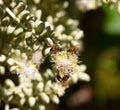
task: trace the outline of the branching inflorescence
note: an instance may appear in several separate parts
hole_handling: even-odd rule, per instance
[[[89,81],[90,79],[88,75],[84,71],[86,70],[86,66],[82,64],[79,64],[78,56],[77,52],[81,51],[82,44],[81,39],[83,36],[83,31],[78,28],[78,21],[71,18],[67,15],[66,9],[69,4],[67,1],[63,2],[59,0],[4,0],[0,0],[0,75],[1,79],[4,78],[0,82],[0,100],[5,106],[5,110],[44,110],[46,105],[51,101],[57,104],[59,103],[59,97],[64,95],[66,89],[70,85],[75,83],[79,80],[84,80]],[[55,49],[57,45],[60,49]],[[46,65],[46,59],[49,62]],[[63,84],[67,81],[67,85]]]

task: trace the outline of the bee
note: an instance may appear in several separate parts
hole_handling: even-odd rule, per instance
[[[68,80],[70,76],[69,75],[65,75],[62,77],[59,75],[57,75],[57,80],[59,81],[62,86],[67,87],[69,86],[68,81]]]
[[[55,53],[59,51],[63,51],[62,50],[58,45],[54,45],[51,49],[50,51],[53,53]]]
[[[78,54],[78,50],[79,52],[78,47],[74,46],[70,48],[66,51],[73,53]]]
[[[65,75],[62,77],[59,75],[57,75],[57,80],[61,82],[66,82],[69,78],[70,76],[69,75]]]

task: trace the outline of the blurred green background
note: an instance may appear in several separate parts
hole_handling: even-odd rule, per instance
[[[82,82],[82,81],[74,85],[67,90],[65,96],[61,98],[61,100],[60,105],[55,105],[53,106],[52,104],[48,105],[47,110],[99,110],[120,110],[120,15],[118,15],[117,11],[116,6],[112,9],[111,9],[106,5],[103,6],[95,10],[94,10],[84,13],[75,10],[71,0],[71,3],[69,9],[67,9],[70,10],[69,16],[70,14],[73,18],[75,17],[79,18],[80,24],[80,28],[84,31],[85,37],[83,38],[84,46],[84,50],[80,56],[80,58],[83,62],[83,63],[87,65],[87,70],[86,72],[90,75],[91,79],[91,81],[86,83],[87,82]]]

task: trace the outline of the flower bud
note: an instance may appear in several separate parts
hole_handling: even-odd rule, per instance
[[[50,94],[50,97],[53,102],[53,103],[58,104],[59,104],[59,99],[57,95],[52,94],[51,96]]]
[[[47,94],[43,93],[41,93],[39,94],[42,101],[47,104],[51,101],[50,100]]]
[[[28,102],[31,108],[32,107],[35,105],[36,101],[35,97],[29,97]]]

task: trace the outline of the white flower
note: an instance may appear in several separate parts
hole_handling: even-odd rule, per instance
[[[34,52],[31,59],[33,63],[34,63],[39,67],[42,62],[44,61],[42,53],[42,51],[38,51]]]
[[[34,62],[31,61],[33,60],[27,60],[27,58],[25,58],[22,60],[21,61],[19,64],[19,68],[17,69],[17,73],[23,76],[27,77],[31,79],[36,79],[34,78],[38,75],[35,74],[39,74],[39,72],[37,66]]]
[[[63,96],[65,92],[66,87],[61,85],[61,83],[59,82],[55,82],[57,83],[53,83],[52,88],[54,93],[57,94],[59,95],[57,96]]]
[[[34,62],[37,60],[35,58],[28,60],[28,58],[26,54],[22,54],[20,53],[19,55],[15,54],[14,53],[11,59],[13,60],[8,60],[8,64],[10,65],[10,71],[13,73],[19,74],[20,76],[27,77],[31,79],[34,79],[35,78],[35,74],[39,74],[38,67],[37,69],[38,63],[39,62]],[[14,62],[9,64],[10,61]]]
[[[70,52],[65,51],[61,51],[59,52],[58,52],[54,54],[51,55],[51,62],[55,63],[54,64],[54,68],[59,72],[63,74],[68,74],[73,73],[74,70],[76,65],[77,65],[78,60],[76,59],[78,59],[77,55]]]

